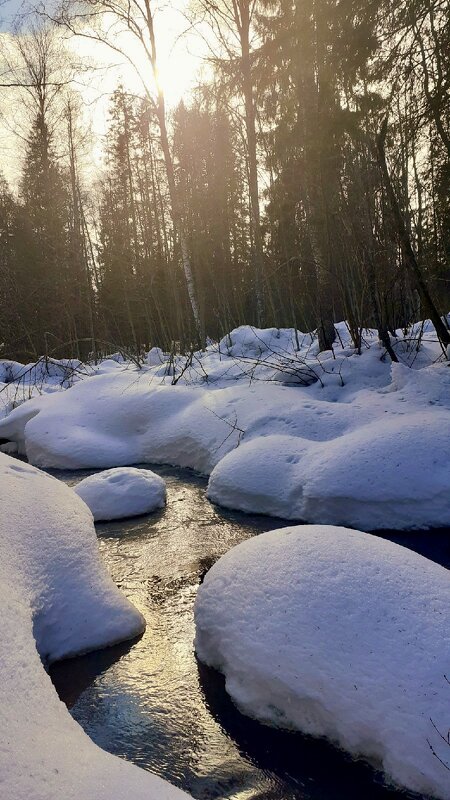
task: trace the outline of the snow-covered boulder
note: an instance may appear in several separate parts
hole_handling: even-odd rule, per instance
[[[27,370],[27,366],[21,363],[12,360],[2,359],[0,362],[0,382],[8,383],[19,380],[23,377]]]
[[[227,409],[226,404],[234,404],[234,397],[244,409],[249,403],[239,386],[224,390],[224,408],[217,393],[202,392],[193,387],[152,384],[145,376],[119,371],[115,374],[97,376],[80,382],[64,393],[64,400],[58,404],[55,393],[31,400],[0,421],[0,438],[18,442],[19,452],[25,453],[30,461],[40,467],[55,467],[63,469],[108,468],[140,463],[168,463],[209,473],[216,462],[238,442],[239,431],[233,428],[235,420],[234,408]]]
[[[127,367],[123,360],[119,360],[114,357],[108,357],[99,362],[94,368],[95,375],[99,375],[117,372],[121,370],[126,369]]]
[[[166,499],[166,488],[164,480],[151,470],[128,467],[119,467],[94,474],[80,481],[74,488],[78,496],[84,501],[91,511],[95,521],[104,521],[136,516],[149,513],[164,507]]]
[[[422,794],[449,800],[450,788],[450,747],[445,740],[450,724],[450,688],[448,681],[450,658],[450,575],[444,568],[400,546],[368,534],[337,527],[307,525],[264,533],[233,548],[212,567],[198,593],[196,604],[196,651],[201,660],[225,673],[227,691],[243,712],[271,725],[298,729],[308,734],[327,737],[351,753],[362,755],[381,765],[389,781]]]
[[[0,453],[0,606],[0,796],[6,800],[121,800],[182,800],[188,796],[154,776],[101,750],[85,734],[59,700],[44,667],[47,663],[135,637],[144,629],[144,619],[112,582],[100,560],[92,517],[84,503],[66,485],[28,465]]]
[[[35,362],[24,364],[9,360],[0,360],[0,381],[7,383],[17,382],[21,382],[25,384],[35,384],[48,382],[63,382],[73,378],[77,372],[86,369],[79,359],[60,359],[46,358],[42,357]]]
[[[86,368],[79,359],[63,359],[59,360],[48,358],[41,358],[37,362],[28,364],[23,367],[23,371],[21,379],[28,383],[42,384],[47,382],[54,383],[61,383],[74,380],[78,373],[85,374]]]
[[[117,363],[122,364],[126,363],[126,359],[123,352],[116,352],[115,353],[109,354],[103,359],[101,363],[104,363],[109,361],[113,361]]]

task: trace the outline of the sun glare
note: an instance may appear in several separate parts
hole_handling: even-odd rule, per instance
[[[149,60],[143,48],[133,35],[123,32],[116,34],[115,44],[123,51],[123,57],[106,45],[86,38],[74,37],[68,43],[81,59],[89,58],[94,67],[79,84],[78,88],[89,110],[92,130],[98,143],[93,154],[93,160],[99,164],[102,158],[101,140],[107,128],[110,97],[120,83],[130,92],[143,95],[146,90],[153,96],[157,88]],[[185,34],[186,22],[181,12],[182,1],[178,8],[173,5],[166,7],[155,16],[155,29],[158,59],[158,84],[164,94],[167,110],[171,110],[183,99],[187,102],[195,85],[202,62],[203,53],[201,39],[191,32]],[[105,20],[105,29],[109,27],[109,38],[112,31]]]
[[[157,47],[158,83],[164,92],[167,107],[173,107],[191,92],[201,63],[200,40],[193,32],[185,33],[186,22],[179,9],[172,5],[166,7],[155,16],[154,22]],[[150,63],[142,45],[138,41],[134,35],[121,31],[112,36],[112,29],[105,17],[104,24],[109,33],[104,37],[123,51],[123,57],[106,45],[88,39],[76,38],[72,41],[72,45],[81,56],[89,55],[106,67],[103,75],[100,69],[101,81],[91,80],[89,88],[100,87],[102,92],[114,90],[118,82],[123,81],[133,92],[142,93],[145,87],[150,93],[154,93],[156,86]]]

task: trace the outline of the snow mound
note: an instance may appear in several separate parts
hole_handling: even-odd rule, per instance
[[[217,461],[237,443],[239,432],[233,429],[235,404],[245,405],[241,389],[233,387],[221,394],[200,391],[194,387],[150,385],[144,375],[139,379],[125,372],[94,377],[78,383],[70,390],[62,393],[63,403],[56,403],[56,394],[43,396],[25,403],[0,422],[0,437],[17,442],[21,453],[25,453],[30,461],[41,467],[56,467],[64,469],[107,468],[140,463],[168,463],[209,473]],[[231,404],[231,409],[223,408],[223,402]]]
[[[91,511],[95,521],[118,519],[146,514],[164,507],[166,498],[166,489],[164,480],[153,471],[128,467],[122,467],[108,470],[89,476],[78,483],[74,488],[78,496],[84,501]]]
[[[161,348],[157,347],[152,347],[148,352],[145,359],[148,366],[159,366],[167,360],[167,358]]]
[[[28,465],[0,453],[0,503],[2,511],[0,538],[0,639],[2,643],[0,658],[0,758],[1,796],[8,800],[79,800],[122,800],[124,796],[139,800],[182,800],[186,795],[158,778],[101,750],[85,734],[59,700],[43,665],[54,661],[135,637],[145,628],[143,617],[114,585],[101,563],[91,514],[84,503],[66,485]]]
[[[62,359],[58,360],[50,358],[42,358],[35,362],[24,364],[9,360],[0,360],[0,381],[5,383],[20,382],[26,385],[37,384],[42,384],[46,382],[60,382],[62,383],[70,381],[79,370],[82,371],[85,367],[79,359]]]
[[[158,364],[161,353],[155,353],[155,367],[103,361],[91,377],[79,377],[68,391],[57,390],[29,400],[0,421],[0,448],[10,447],[10,441],[36,466],[66,469],[104,469],[135,464],[165,463],[210,474],[209,499],[228,507],[317,523],[343,524],[365,529],[450,526],[450,473],[447,456],[450,446],[450,368],[438,359],[437,344],[425,338],[418,352],[407,339],[396,338],[396,348],[407,361],[391,364],[373,331],[365,331],[361,355],[354,352],[345,325],[337,324],[341,347],[315,355],[317,339],[290,329],[256,329],[246,326],[234,330],[218,344],[185,358],[180,355]]]
[[[293,329],[273,328],[261,329],[248,325],[243,325],[233,330],[221,339],[218,346],[220,352],[236,358],[258,358],[278,354],[291,354],[300,349],[306,341],[311,344],[312,338],[310,334],[305,334]]]
[[[311,735],[327,737],[351,753],[362,755],[382,766],[389,781],[411,790],[447,800],[450,795],[450,772],[439,760],[450,765],[450,747],[439,735],[446,736],[450,721],[450,688],[447,679],[450,657],[449,609],[450,605],[450,576],[444,568],[400,546],[367,534],[338,527],[309,525],[268,532],[234,547],[212,567],[198,593],[195,610],[197,653],[201,660],[225,673],[227,690],[242,712],[274,726],[298,729]]]
[[[395,529],[421,529],[448,525],[450,517],[450,473],[448,463],[450,436],[450,415],[445,410],[435,410],[394,416],[376,420],[328,441],[309,441],[300,437],[272,435],[258,437],[240,445],[221,460],[211,474],[207,492],[209,499],[220,505],[250,512],[254,511],[283,518],[328,524],[345,524],[366,530],[374,530],[389,527]]]

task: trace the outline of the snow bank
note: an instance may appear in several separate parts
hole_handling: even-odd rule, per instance
[[[55,382],[62,382],[69,381],[79,370],[83,371],[85,368],[81,361],[77,359],[62,359],[58,360],[50,358],[42,358],[35,362],[24,364],[19,362],[8,360],[0,360],[0,382],[6,383],[19,382],[27,384],[51,382],[51,379],[55,379]]]
[[[447,411],[426,410],[402,416],[382,418],[330,440],[316,442],[293,436],[261,436],[244,443],[221,460],[212,472],[208,487],[208,497],[217,504],[250,512],[254,511],[282,518],[332,524],[345,524],[366,530],[374,530],[382,528],[407,529],[447,526],[450,522],[450,473],[448,459],[450,444],[450,415]]]
[[[0,422],[0,436],[15,441],[32,462],[38,466],[74,469],[119,466],[137,463],[168,463],[197,470],[208,475],[220,459],[237,446],[242,437],[254,437],[264,430],[289,430],[299,433],[306,428],[314,436],[321,436],[315,403],[310,404],[302,418],[299,414],[299,405],[305,397],[296,394],[297,390],[270,384],[257,384],[251,387],[237,384],[209,391],[203,387],[160,385],[151,382],[145,373],[139,376],[122,373],[100,376],[78,383],[67,392],[37,398],[23,405]],[[351,407],[327,403],[329,425],[336,432],[341,432],[353,417]]]
[[[208,491],[211,500],[225,506],[310,522],[344,524],[360,528],[421,528],[450,525],[450,473],[447,454],[450,448],[450,369],[446,363],[437,361],[436,343],[426,340],[417,353],[407,340],[397,339],[396,350],[417,369],[387,361],[373,332],[366,332],[361,356],[350,347],[347,329],[342,324],[337,328],[342,345],[331,352],[317,354],[316,338],[290,330],[239,328],[189,361],[179,358],[139,369],[110,361],[98,366],[95,376],[77,382],[70,390],[33,398],[0,421],[0,437],[13,442],[37,466],[63,468],[107,468],[143,463],[167,463],[211,474]]]
[[[187,796],[154,776],[104,752],[91,742],[57,697],[43,664],[134,637],[144,629],[143,617],[125,598],[106,573],[100,561],[91,513],[69,487],[29,466],[0,453],[0,501],[2,512],[0,539],[0,637],[2,644],[0,656],[0,758],[1,796],[8,800],[80,800],[122,800],[124,796],[139,800],[181,800]]]
[[[164,507],[166,498],[166,489],[164,480],[155,473],[149,470],[126,467],[110,469],[90,476],[82,480],[74,487],[74,491],[84,501],[91,511],[95,521],[118,519],[146,514]]]
[[[450,687],[447,681],[450,657],[449,611],[450,605],[450,579],[447,570],[400,546],[361,532],[325,526],[302,526],[264,533],[233,548],[210,569],[196,599],[196,651],[201,660],[225,673],[227,691],[243,712],[275,726],[296,728],[308,734],[327,737],[351,753],[360,754],[381,764],[389,780],[408,789],[447,800],[450,795],[450,773],[438,759],[450,765],[450,746],[440,738],[438,730],[446,737],[450,722]]]
[[[305,346],[309,347],[315,338],[309,334],[304,334],[293,329],[272,328],[260,329],[248,325],[244,325],[235,329],[220,340],[218,347],[220,352],[236,358],[258,358],[275,354],[292,354]]]

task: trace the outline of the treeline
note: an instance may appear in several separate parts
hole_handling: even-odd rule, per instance
[[[443,345],[450,343],[447,326],[440,316],[450,308],[450,16],[445,2],[424,0],[401,4],[380,0],[262,1],[211,4],[197,3],[195,14],[208,26],[211,51],[209,78],[168,116],[161,91],[139,98],[119,86],[111,99],[104,164],[100,177],[81,173],[79,151],[80,112],[70,93],[54,80],[58,31],[37,27],[16,54],[21,68],[20,81],[33,100],[19,192],[14,197],[4,182],[0,185],[0,355],[26,359],[43,354],[88,356],[119,345],[137,351],[150,346],[190,348],[243,323],[318,330],[322,350],[333,346],[335,320],[347,318],[357,348],[364,326],[376,327],[392,358],[391,333],[413,321],[431,316]],[[102,9],[102,2],[87,2],[83,18]],[[63,15],[58,22],[76,33],[75,21]]]

